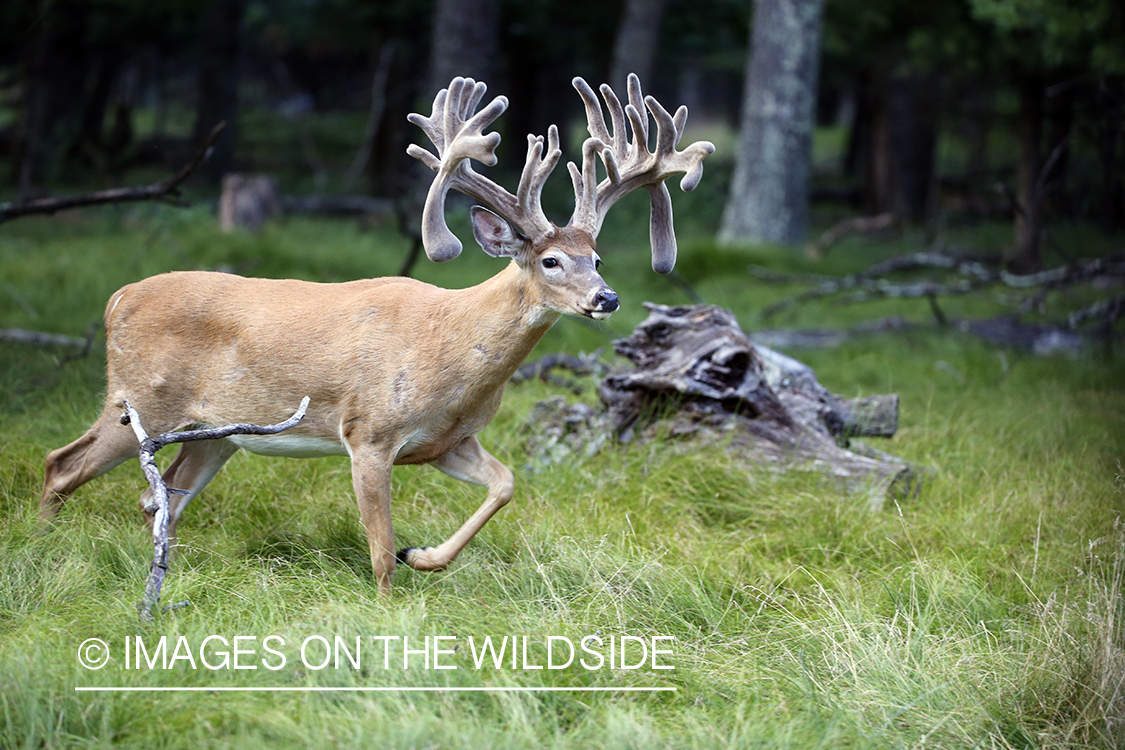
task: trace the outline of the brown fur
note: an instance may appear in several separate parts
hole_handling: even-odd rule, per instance
[[[465,290],[447,290],[407,278],[382,278],[334,284],[244,278],[221,273],[189,272],[163,274],[121,288],[107,303],[107,395],[103,414],[84,436],[48,456],[39,514],[51,520],[74,489],[138,453],[134,436],[119,420],[126,399],[139,413],[150,435],[195,425],[222,425],[235,422],[272,423],[288,418],[305,395],[311,399],[305,420],[282,435],[185,444],[164,477],[169,486],[188,490],[188,496],[172,496],[170,535],[186,504],[199,493],[238,447],[274,455],[346,454],[351,457],[353,480],[377,581],[388,591],[396,559],[390,513],[390,470],[394,464],[430,463],[452,476],[488,487],[486,503],[448,540],[438,547],[407,551],[401,557],[416,569],[438,569],[447,566],[485,522],[512,497],[512,473],[482,448],[475,436],[496,415],[505,383],[561,313],[605,317],[617,307],[616,298],[597,272],[592,238],[580,229],[560,229],[536,247],[512,232],[504,236],[513,261],[493,278]],[[542,261],[549,256],[559,265],[548,270]],[[506,225],[492,224],[488,230],[504,234]]]

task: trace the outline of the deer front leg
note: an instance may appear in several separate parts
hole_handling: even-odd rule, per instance
[[[367,537],[374,576],[382,594],[389,594],[396,560],[394,549],[394,538],[391,514],[391,480],[392,460],[385,452],[366,447],[352,450],[352,478],[361,518]]]
[[[480,507],[449,539],[436,547],[404,549],[398,553],[398,559],[417,570],[427,571],[445,569],[491,517],[512,498],[514,487],[513,475],[503,464],[482,448],[476,437],[469,437],[457,444],[452,450],[433,462],[434,466],[446,474],[460,480],[488,487],[488,496]]]

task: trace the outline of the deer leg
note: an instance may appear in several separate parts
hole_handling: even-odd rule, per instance
[[[385,452],[370,448],[356,449],[351,450],[353,484],[358,503],[361,521],[364,526],[369,546],[373,572],[382,594],[389,594],[396,561],[394,550],[394,536],[391,515],[391,475],[393,460]]]
[[[446,568],[491,517],[512,498],[514,490],[514,482],[512,474],[508,468],[482,448],[476,437],[469,437],[457,444],[452,450],[433,462],[434,466],[446,474],[460,480],[488,487],[487,498],[474,514],[446,541],[436,547],[404,549],[398,553],[398,559],[418,570],[438,570]]]
[[[82,437],[63,447],[50,452],[46,459],[43,491],[40,498],[39,515],[41,522],[46,523],[55,517],[70,494],[86,482],[109,471],[130,458],[138,456],[139,446],[131,429],[120,424],[120,413],[107,409]]]
[[[201,493],[229,458],[238,450],[237,446],[226,440],[206,440],[182,443],[177,455],[161,477],[168,488],[183,490],[188,494],[169,492],[169,544],[175,546],[177,522],[188,504]],[[152,491],[150,487],[141,494],[140,503],[150,530],[153,524],[155,508],[150,509]]]

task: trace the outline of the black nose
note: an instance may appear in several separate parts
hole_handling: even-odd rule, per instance
[[[613,312],[619,308],[619,299],[617,294],[611,289],[603,289],[596,294],[594,301],[595,307],[598,311],[607,312]]]

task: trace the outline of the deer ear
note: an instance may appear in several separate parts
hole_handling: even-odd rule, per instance
[[[520,234],[502,217],[480,206],[475,206],[470,209],[473,228],[474,237],[486,254],[495,257],[507,257],[514,258],[525,247],[526,239]]]

